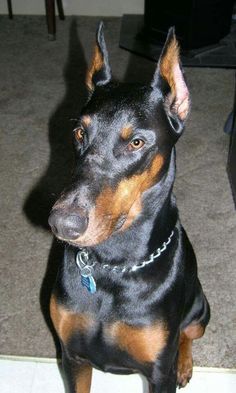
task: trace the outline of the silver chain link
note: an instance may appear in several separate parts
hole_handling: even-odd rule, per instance
[[[170,235],[167,240],[168,241],[163,242],[162,246],[157,249],[156,252],[151,254],[149,259],[131,267],[125,267],[121,268],[121,267],[117,265],[112,267],[108,264],[101,265],[102,268],[111,271],[119,273],[130,272],[134,272],[152,263],[164,252],[171,241],[172,238],[174,234],[174,233],[173,229]],[[83,249],[78,252],[76,256],[76,263],[82,275],[86,276],[90,276],[92,273],[93,268],[96,263],[88,264],[89,260],[88,252],[87,251]]]
[[[145,261],[144,260],[141,264],[135,265],[132,268],[126,269],[130,271],[135,271],[144,267],[154,262],[155,259],[159,257],[162,253],[164,251],[165,251],[168,245],[171,241],[172,236],[173,238],[174,231],[172,231],[166,242],[164,242],[162,246],[156,250],[156,252],[151,254],[149,260]]]

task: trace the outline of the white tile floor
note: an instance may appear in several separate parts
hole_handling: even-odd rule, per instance
[[[0,393],[64,393],[64,386],[55,360],[7,357],[0,356]],[[217,369],[205,368],[195,368],[193,377],[189,385],[184,389],[183,393],[236,393],[236,370]],[[112,387],[112,393],[147,393],[147,385],[143,379],[138,375],[120,376],[102,373],[96,370],[93,372],[92,393],[109,393]]]

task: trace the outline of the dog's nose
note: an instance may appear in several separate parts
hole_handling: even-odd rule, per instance
[[[54,235],[60,238],[67,240],[74,240],[84,233],[86,229],[88,224],[88,220],[86,214],[72,212],[72,213],[64,211],[61,209],[53,209],[50,215],[48,222]]]

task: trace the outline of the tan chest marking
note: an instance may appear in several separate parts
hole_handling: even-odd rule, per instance
[[[164,323],[158,322],[153,325],[149,326],[141,327],[134,327],[126,324],[122,322],[117,322],[107,327],[106,334],[112,341],[118,345],[120,349],[127,352],[135,359],[139,362],[155,362],[155,361],[164,348],[166,344],[168,336],[168,331]]]
[[[65,343],[67,342],[74,332],[78,331],[84,333],[90,329],[94,326],[94,321],[90,315],[82,313],[78,314],[65,309],[65,308],[57,303],[55,296],[52,296],[50,302],[50,315],[56,331],[61,340]]]

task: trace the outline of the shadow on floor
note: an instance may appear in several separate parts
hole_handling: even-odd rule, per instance
[[[50,154],[49,165],[45,173],[42,177],[30,192],[25,202],[23,209],[26,216],[32,224],[43,227],[48,230],[48,217],[52,206],[59,195],[65,187],[70,178],[73,165],[73,148],[71,134],[72,136],[73,123],[69,119],[77,117],[87,97],[87,93],[84,81],[87,67],[82,47],[77,32],[77,25],[75,20],[73,20],[70,27],[69,48],[67,61],[65,66],[64,75],[66,87],[66,93],[64,98],[55,110],[49,121],[49,132]],[[41,309],[46,322],[54,337],[58,355],[60,354],[58,342],[49,315],[49,302],[51,291],[53,287],[58,269],[58,265],[63,257],[63,245],[54,239],[50,252],[45,276],[41,288],[40,299]]]
[[[36,226],[41,226],[48,230],[48,217],[53,204],[66,185],[70,177],[73,164],[72,132],[73,123],[69,120],[78,116],[87,96],[87,93],[84,81],[87,67],[82,47],[78,37],[76,22],[74,19],[71,24],[70,31],[68,58],[65,67],[64,76],[66,88],[66,93],[64,98],[55,110],[49,121],[49,133],[50,153],[49,164],[46,172],[30,192],[24,204],[24,212],[29,220]]]

